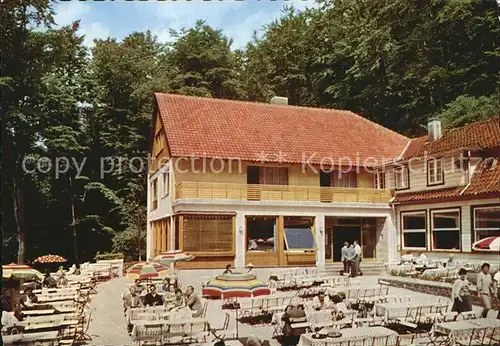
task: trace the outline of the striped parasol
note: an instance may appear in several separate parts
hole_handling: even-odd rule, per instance
[[[202,293],[203,296],[227,298],[240,297],[254,297],[264,295],[269,295],[271,292],[267,285],[262,280],[258,280],[254,274],[233,272],[235,273],[220,275],[213,279],[203,288]]]
[[[158,263],[142,262],[143,263],[138,263],[133,266],[128,270],[127,275],[128,278],[145,280],[143,279],[149,279],[166,276],[168,273],[168,268]]]
[[[496,251],[496,252],[500,251],[500,236],[492,236],[480,240],[480,241],[476,242],[472,245],[474,250],[487,251]]]
[[[163,265],[169,265],[173,263],[179,262],[190,261],[196,257],[189,252],[185,252],[181,250],[172,250],[174,251],[170,251],[164,252],[156,256],[153,260],[153,262],[155,262],[159,263]]]
[[[63,257],[58,255],[47,254],[49,255],[47,255],[41,256],[35,259],[34,262],[39,263],[63,263],[68,261]]]
[[[36,278],[43,279],[43,274],[38,271],[34,269],[27,265],[23,265],[12,263],[11,264],[2,266],[2,273],[3,271],[2,278],[9,278],[11,277],[21,279],[31,279]]]

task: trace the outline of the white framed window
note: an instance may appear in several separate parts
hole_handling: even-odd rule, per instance
[[[315,240],[313,232],[314,218],[312,217],[299,217],[287,216],[284,220],[284,230],[285,250],[290,251],[313,251],[316,247]]]
[[[433,158],[428,160],[427,165],[427,183],[429,186],[434,185],[439,185],[444,183],[443,162],[442,158]]]
[[[157,208],[158,204],[158,188],[157,184],[158,180],[156,177],[150,184],[151,202],[151,210],[153,210]]]
[[[169,195],[170,187],[170,171],[168,170],[164,172],[163,173],[163,197]]]
[[[426,242],[427,232],[427,216],[426,211],[414,211],[412,212],[405,212],[401,213],[402,246],[403,249],[414,250],[426,250],[427,246],[427,240]]]
[[[247,251],[274,252],[276,251],[276,245],[275,241],[276,237],[276,223],[277,219],[276,217],[262,216],[247,216],[246,220],[247,238]]]
[[[461,244],[460,237],[461,239],[461,215],[459,207],[454,209],[431,210],[431,228],[432,250],[453,250],[457,251],[460,250]]]
[[[474,242],[476,242],[487,237],[500,236],[500,205],[494,205],[490,206],[473,207],[473,236]]]
[[[386,173],[382,171],[378,171],[374,173],[373,177],[374,181],[373,180],[373,185],[375,189],[385,189],[386,187],[385,174]]]
[[[405,166],[401,166],[394,169],[394,174],[395,188],[398,189],[408,189],[409,187],[409,173],[408,166],[404,165]]]

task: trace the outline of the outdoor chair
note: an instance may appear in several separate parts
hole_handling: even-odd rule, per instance
[[[495,333],[495,329],[500,329],[498,328],[479,328],[474,330],[473,330],[471,334],[469,339],[464,341],[458,341],[457,344],[463,346],[497,346],[498,344],[493,337]]]
[[[229,330],[230,316],[228,312],[225,313],[225,318],[223,324],[221,328],[211,328],[210,326],[210,332],[213,334],[214,338],[212,341],[221,340],[233,339],[236,335],[236,331],[234,330]]]
[[[415,341],[415,340],[417,336],[416,334],[407,334],[405,335],[399,335],[398,337],[396,346],[416,346]]]

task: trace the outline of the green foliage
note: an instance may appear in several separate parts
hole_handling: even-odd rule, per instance
[[[436,116],[443,122],[443,126],[448,128],[462,126],[466,125],[472,122],[479,121],[494,116],[500,116],[500,108],[499,95],[487,97],[486,96],[474,97],[466,95],[460,95],[453,101],[447,104],[444,110]]]

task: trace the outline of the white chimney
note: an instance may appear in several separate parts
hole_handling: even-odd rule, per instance
[[[436,120],[432,120],[428,122],[428,135],[429,141],[434,141],[440,139],[442,135],[441,122],[442,121]]]
[[[274,96],[270,101],[271,104],[286,105],[288,105],[288,98],[286,97]]]

